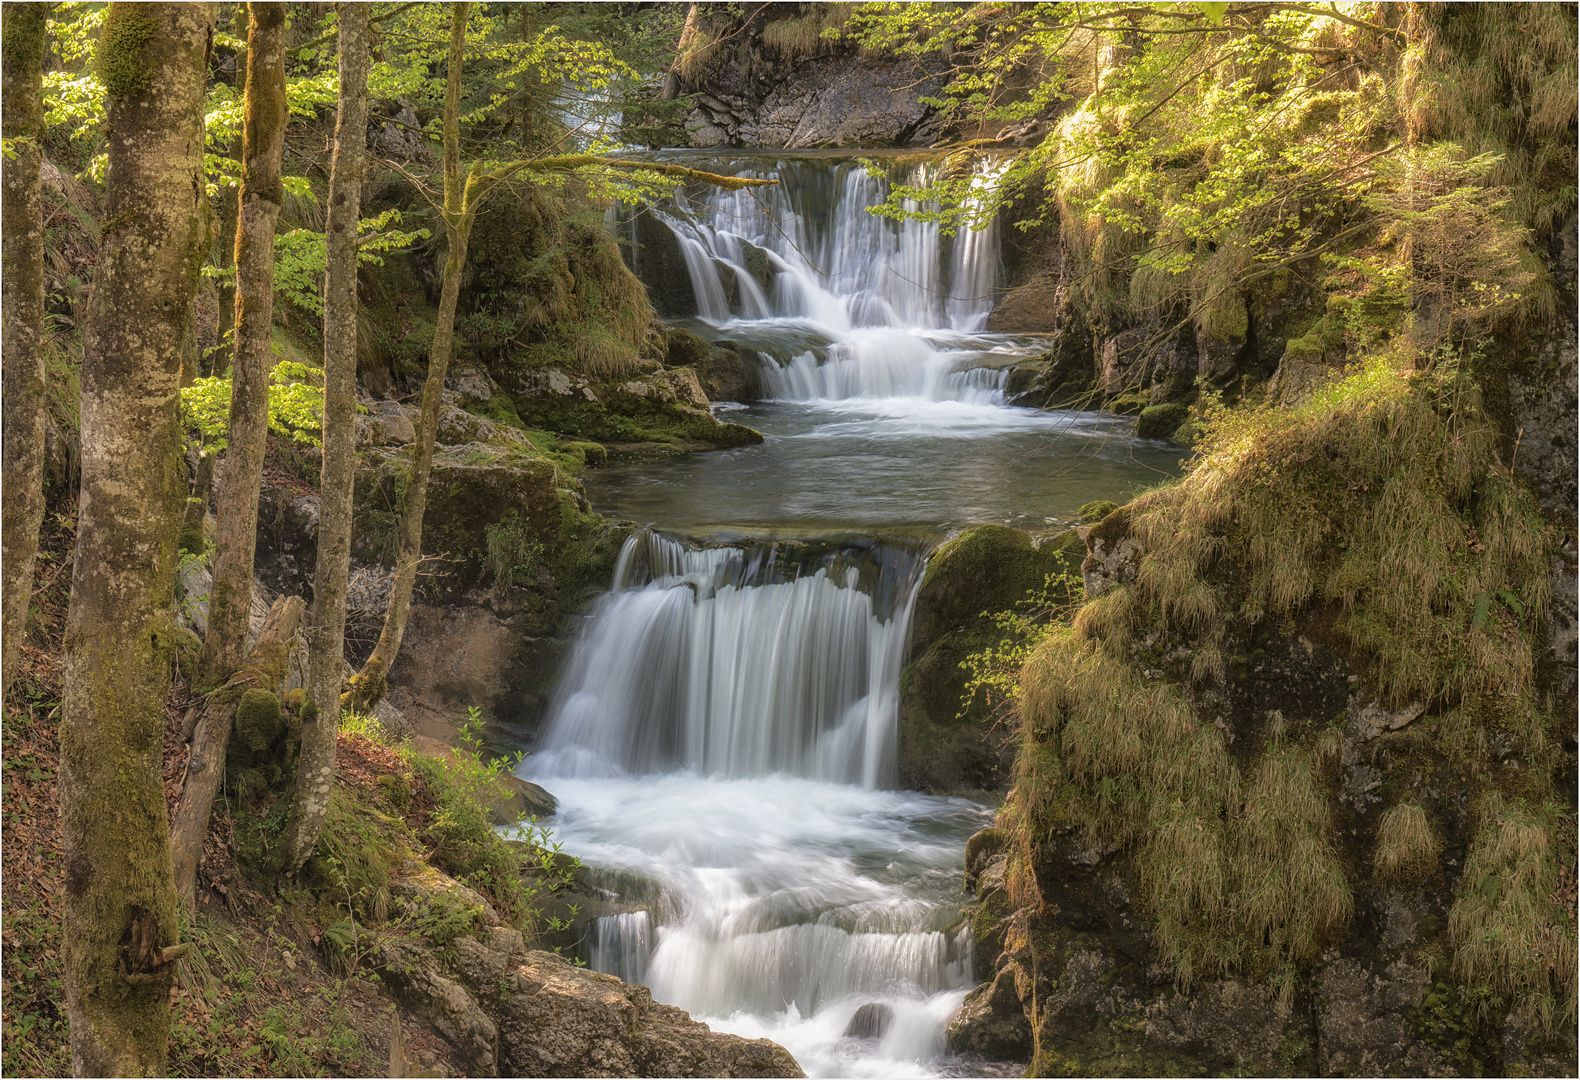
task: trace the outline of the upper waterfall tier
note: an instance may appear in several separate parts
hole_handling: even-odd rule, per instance
[[[869,212],[888,197],[891,182],[855,160],[786,159],[773,162],[737,163],[736,175],[778,179],[777,186],[733,191],[714,189],[677,197],[674,208],[654,212],[675,231],[692,280],[700,318],[716,325],[735,320],[797,319],[809,321],[835,340],[858,328],[883,327],[968,333],[981,331],[991,310],[999,263],[997,224],[944,237],[937,223],[910,219],[897,222]],[[940,165],[926,161],[910,165],[905,180],[912,186],[925,185]],[[979,176],[979,183],[991,183],[990,169]]]

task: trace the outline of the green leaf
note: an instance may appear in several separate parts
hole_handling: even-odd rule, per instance
[[[1200,2],[1195,5],[1200,9],[1209,23],[1213,25],[1221,25],[1226,14],[1227,2]]]
[[[1524,606],[1515,593],[1507,589],[1500,589],[1497,595],[1499,600],[1503,602],[1517,617],[1523,616]]]
[[[1476,601],[1472,622],[1472,629],[1479,630],[1483,628],[1487,618],[1490,602],[1486,594],[1478,594]]]

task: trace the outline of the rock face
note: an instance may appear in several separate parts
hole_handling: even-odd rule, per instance
[[[984,613],[1010,611],[1032,591],[1041,589],[1046,576],[1062,567],[1072,568],[1082,546],[1074,532],[1034,540],[1028,533],[994,523],[972,528],[938,550],[932,557],[913,610],[911,626],[911,664],[903,673],[900,725],[899,773],[902,786],[953,794],[990,791],[1004,784],[1011,752],[1003,725],[996,727],[990,709],[980,702],[965,719],[958,718],[968,676],[960,667],[961,660],[996,643],[1002,636]]]
[[[816,40],[817,28],[808,26],[812,41],[788,53],[765,43],[765,37],[816,15],[779,18],[777,12],[760,10],[749,17],[745,25],[729,33],[734,46],[723,48],[688,90],[696,93],[696,105],[682,122],[688,144],[700,148],[742,147],[772,149],[891,147],[932,144],[943,132],[933,111],[922,99],[939,95],[945,83],[948,65],[938,58],[904,59],[863,56],[852,46]]]
[[[1153,940],[1154,913],[1135,850],[1093,837],[1081,824],[1053,817],[1042,833],[984,830],[968,842],[963,870],[979,904],[970,913],[978,985],[952,1019],[948,1039],[955,1050],[1032,1061],[1038,1075],[1193,1075],[1205,1072],[1271,1075],[1573,1075],[1577,1058],[1573,1030],[1560,1022],[1541,1032],[1514,998],[1478,1005],[1486,991],[1465,988],[1451,971],[1451,909],[1469,887],[1491,896],[1511,886],[1504,878],[1465,880],[1485,840],[1466,778],[1437,764],[1445,728],[1418,703],[1379,704],[1316,619],[1263,628],[1252,639],[1226,642],[1223,675],[1190,678],[1191,654],[1159,624],[1127,645],[1131,665],[1149,685],[1185,685],[1198,718],[1217,727],[1230,759],[1248,764],[1287,732],[1316,733],[1309,767],[1329,801],[1332,841],[1343,859],[1353,914],[1299,973],[1282,983],[1249,969],[1230,975],[1201,970],[1186,988],[1177,984]],[[1147,573],[1147,553],[1123,506],[1089,531],[1083,571],[1089,596],[1099,600]],[[1409,873],[1387,872],[1378,852],[1385,811],[1404,800],[1427,808],[1438,836],[1425,865]],[[1500,757],[1496,735],[1489,739],[1485,767],[1517,778],[1515,756]],[[1571,862],[1558,867],[1558,890],[1573,890]],[[1251,793],[1239,813],[1256,811]],[[1573,844],[1544,834],[1541,843]],[[1180,873],[1201,872],[1182,861]]]
[[[400,940],[380,944],[374,964],[400,1003],[432,1024],[460,1050],[472,1075],[540,1077],[804,1077],[790,1053],[772,1042],[714,1032],[679,1009],[654,1002],[648,990],[575,965],[552,953],[526,950],[520,931],[495,926],[482,931],[480,939],[465,935],[452,940],[443,954],[419,942]]]

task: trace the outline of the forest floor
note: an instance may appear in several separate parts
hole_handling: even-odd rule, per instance
[[[195,944],[194,955],[181,962],[171,994],[172,1020],[168,1069],[172,1076],[462,1075],[451,1046],[425,1023],[399,1011],[375,977],[352,961],[332,961],[312,906],[268,897],[246,881],[232,854],[229,814],[217,806],[199,876],[195,912],[182,914],[182,938]],[[63,636],[70,583],[72,522],[69,512],[46,521],[29,638],[3,716],[3,784],[0,788],[0,945],[0,1072],[7,1076],[69,1076],[70,1056],[63,983],[63,859],[57,779]],[[345,785],[373,788],[381,775],[402,769],[396,752],[356,735],[341,734],[336,778]],[[187,689],[176,679],[168,706],[164,773],[168,805],[175,806],[186,752],[179,733]],[[392,1073],[389,1052],[395,1016],[402,1025],[407,1070]]]

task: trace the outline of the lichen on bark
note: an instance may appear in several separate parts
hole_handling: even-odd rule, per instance
[[[177,939],[176,904],[161,767],[166,697],[170,678],[176,529],[183,495],[178,399],[185,311],[194,301],[204,231],[202,109],[213,14],[210,4],[111,5],[108,26],[144,21],[154,28],[136,54],[147,75],[145,89],[109,99],[107,215],[127,224],[106,234],[85,328],[81,386],[81,488],[77,545],[67,626],[59,778],[65,855],[65,983],[73,1071],[79,1075],[165,1075],[171,965],[164,960]]]

